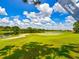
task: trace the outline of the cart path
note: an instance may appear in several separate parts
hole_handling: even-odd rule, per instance
[[[13,37],[5,38],[1,40],[7,40],[16,39],[25,37],[30,34],[20,34],[20,35]]]
[[[31,33],[26,33],[28,34],[22,34],[12,37],[4,38],[1,40],[8,40],[17,39],[25,37],[29,35],[31,35]],[[35,33],[32,35],[41,35],[46,36],[50,35],[54,36],[55,35],[61,35],[63,33],[57,33],[53,32],[55,33]]]

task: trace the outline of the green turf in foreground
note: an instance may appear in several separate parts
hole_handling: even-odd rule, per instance
[[[58,54],[58,51],[59,51],[59,53],[62,53],[63,54],[62,52],[64,51],[62,51],[61,50],[59,51],[59,48],[61,48],[63,45],[69,45],[70,46],[69,44],[79,44],[79,34],[70,33],[70,32],[69,33],[68,32],[65,32],[58,35],[48,35],[48,33],[45,33],[45,35],[38,35],[39,33],[32,33],[32,34],[30,33],[30,35],[27,35],[25,37],[22,37],[23,38],[11,39],[11,40],[2,40],[2,39],[0,40],[0,49],[4,48],[5,46],[15,46],[16,48],[13,48],[12,50],[15,50],[14,54],[17,54],[16,56],[19,55],[20,56],[19,54],[17,54],[18,53],[20,52],[21,53],[21,51],[22,51],[22,54],[24,54],[23,51],[25,51],[24,49],[23,51],[21,50],[20,51],[18,50],[18,52],[17,52],[17,49],[16,49],[18,46],[20,50],[20,47],[24,46],[25,44],[28,44],[26,47],[28,46],[29,47],[29,49],[32,49],[32,46],[31,47],[29,47],[29,44],[31,44],[30,42],[36,42],[37,44],[33,46],[35,49],[39,50],[38,47],[40,47],[41,49],[44,48],[45,46],[43,47],[42,46],[40,47],[39,43],[41,43],[42,45],[46,45],[47,46],[47,45],[53,45],[46,48],[46,49],[49,49],[51,48],[54,47],[54,48],[57,48],[58,50],[57,50],[57,54],[56,55]],[[78,53],[75,53],[71,51],[70,52],[68,52],[70,48],[71,49],[72,47],[71,48],[70,47],[65,47],[65,48],[68,48],[68,51],[67,50],[64,53],[68,53],[68,56],[69,54],[73,56],[74,59],[76,56],[79,55]],[[50,57],[50,54],[52,55],[52,53],[49,53],[49,55],[48,54],[43,55],[47,57],[47,59],[49,59],[54,56],[52,56]],[[62,58],[60,58],[60,59],[69,59],[64,57],[63,55]],[[45,57],[41,56],[42,59],[46,59]],[[59,59],[59,57],[57,56],[56,59]],[[31,52],[34,52],[34,50],[32,50]],[[79,51],[79,48],[76,50]],[[52,33],[52,34],[55,34],[55,33]],[[32,45],[36,43],[33,43]],[[64,47],[63,50],[65,50]],[[18,59],[17,56],[16,59]],[[28,53],[30,53],[30,51]],[[36,55],[38,55],[37,53]],[[78,57],[76,59],[78,59]],[[35,56],[32,56],[35,57]],[[5,57],[8,58],[8,57]],[[36,47],[36,46],[38,46]],[[28,57],[28,58],[30,58]],[[50,34],[50,33],[49,33]],[[47,34],[47,35],[46,35]],[[47,51],[46,51],[47,52]],[[16,53],[17,52],[17,53]],[[26,54],[25,54],[26,55]],[[60,54],[61,55],[61,54]],[[21,58],[21,57],[20,57]],[[58,57],[58,58],[57,57]],[[11,58],[10,59],[11,59]]]

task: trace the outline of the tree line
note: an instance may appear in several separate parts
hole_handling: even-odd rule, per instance
[[[0,35],[9,35],[14,34],[14,35],[22,33],[39,33],[47,31],[54,31],[54,30],[50,30],[40,29],[29,27],[24,29],[20,28],[17,26],[9,27],[11,26],[5,26],[7,27],[0,26]],[[75,33],[79,33],[79,22],[75,22],[73,25],[73,32]],[[64,30],[67,31],[69,30]],[[55,30],[55,31],[56,31],[57,30]],[[62,31],[62,30],[61,29],[61,31]]]
[[[45,29],[40,29],[29,27],[25,29],[22,29],[17,26],[9,27],[11,26],[5,26],[7,27],[0,26],[0,31],[1,33],[0,34],[9,35],[9,34],[13,34],[17,35],[15,34],[26,33],[40,33],[45,31]]]

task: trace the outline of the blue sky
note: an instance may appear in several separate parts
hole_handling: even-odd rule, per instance
[[[1,8],[5,8],[5,11],[7,13],[7,15],[0,15],[1,21],[2,19],[6,19],[7,18],[8,19],[9,18],[9,22],[13,18],[14,19],[14,18],[19,18],[19,22],[26,18],[26,16],[23,15],[24,11],[27,11],[29,14],[31,14],[31,12],[34,12],[35,14],[40,13],[40,10],[38,9],[39,8],[32,4],[26,4],[26,3],[24,3],[22,0],[6,0],[4,1],[4,0],[0,0],[0,6]],[[48,16],[45,17],[44,19],[49,18],[54,22],[59,24],[56,25],[60,24],[63,25],[63,23],[65,23],[66,20],[68,20],[66,19],[68,16],[71,17],[69,14],[63,11],[63,10],[61,6],[59,6],[59,4],[58,5],[59,6],[58,9],[56,7],[57,6],[56,2],[57,3],[56,0],[41,0],[42,3],[42,6],[44,4],[44,5],[50,6],[48,7],[49,9],[52,8],[52,9],[54,8],[57,9],[57,11],[52,11],[52,13],[50,14],[50,17]],[[61,7],[62,10],[60,10],[58,11],[58,9]],[[55,6],[53,7],[53,6]],[[45,3],[46,3],[46,4]],[[43,23],[43,22],[42,22]],[[1,24],[2,25],[2,24]],[[35,25],[34,26],[35,26]],[[52,25],[53,26],[53,25]],[[49,27],[49,26],[48,27]],[[51,26],[50,27],[51,27]]]
[[[25,3],[21,0],[4,0],[6,1],[2,0],[0,2],[0,6],[4,7],[6,10],[9,16],[22,15],[22,12],[26,10],[26,11],[33,12],[31,11],[37,12],[38,12],[38,11],[35,6],[31,4],[31,5]],[[54,4],[55,0],[51,1],[53,0],[47,1],[49,0],[42,0],[42,3],[49,3],[50,7],[51,6]]]
[[[21,15],[19,16],[23,17],[23,11],[34,12],[39,12],[39,10],[37,10],[37,9],[34,5],[30,4],[32,5],[24,3],[22,0],[4,0],[6,1],[2,0],[0,2],[0,6],[1,6],[6,9],[6,13],[7,12],[9,17],[12,16]],[[58,19],[57,18],[61,19],[61,23],[66,15],[67,17],[67,14],[65,14],[61,16],[60,17],[60,13],[56,12],[58,13],[52,13],[51,19],[52,18],[53,19],[54,18]],[[43,4],[44,3],[48,3],[50,6],[51,8],[56,2],[56,0],[41,0]],[[56,22],[57,20],[54,19]],[[3,15],[2,14],[2,16],[3,16]],[[62,18],[62,16],[63,16],[63,17]]]

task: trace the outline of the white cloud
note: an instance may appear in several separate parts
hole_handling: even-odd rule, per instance
[[[52,30],[72,30],[73,27],[73,24],[75,21],[74,18],[72,16],[69,16],[65,18],[65,22],[64,23],[57,23],[53,21],[50,17],[51,15],[53,10],[53,8],[55,12],[60,12],[60,13],[68,13],[63,9],[63,7],[59,4],[58,3],[55,4],[52,9],[52,8],[49,6],[49,4],[45,3],[38,6],[36,6],[37,8],[40,12],[36,13],[36,12],[31,12],[29,13],[26,11],[23,12],[23,15],[25,15],[26,16],[26,19],[23,19],[21,20],[19,19],[19,16],[15,16],[13,18],[11,21],[9,17],[2,18],[0,20],[1,23],[4,23],[2,25],[5,24],[6,26],[17,26],[21,28],[33,27],[33,28],[52,29]],[[0,24],[1,25],[1,24]]]
[[[9,22],[9,17],[3,17],[5,18],[0,18],[0,26],[9,26],[10,20]]]
[[[9,24],[9,26],[14,27],[12,26],[16,26],[15,25],[13,21],[10,21]]]
[[[25,11],[24,10],[23,15],[27,15],[28,13],[29,12]]]
[[[71,16],[66,17],[65,20],[66,18],[65,23],[57,23],[53,21],[50,17],[52,13],[53,9],[57,12],[63,13],[67,13],[65,9],[63,9],[63,7],[58,3],[56,3],[53,7],[52,9],[49,5],[50,4],[45,3],[43,4],[42,4],[38,6],[36,6],[37,8],[40,12],[36,13],[37,12],[32,12],[28,13],[27,11],[23,11],[25,12],[23,13],[28,19],[23,20],[23,22],[18,20],[18,21],[19,22],[15,21],[21,25],[21,27],[26,27],[24,28],[28,27],[39,28],[47,29],[60,30],[72,30],[73,26],[73,24],[75,21],[73,17]],[[22,23],[21,24],[21,22],[22,22]]]
[[[0,5],[0,15],[8,15],[4,7],[3,9]]]
[[[79,3],[75,4],[78,6],[76,7],[79,7]]]
[[[68,16],[64,19],[66,19],[65,22],[73,24],[73,23],[77,21],[71,16]]]
[[[51,29],[56,30],[73,30],[73,25],[75,21],[76,23],[75,19],[71,16],[67,16],[65,19],[65,22],[63,23],[59,22],[61,23],[56,23],[55,21],[52,25]]]
[[[53,10],[52,7],[48,6],[50,5],[46,3],[42,4],[41,4],[38,6],[35,7],[41,12],[36,13],[34,12],[27,13],[29,12],[25,11],[24,12],[23,14],[27,16],[29,18],[30,16],[30,18],[43,17],[50,17],[52,13]]]
[[[51,14],[53,10],[49,5],[50,4],[45,3],[43,4],[42,4],[37,7],[38,9],[39,10],[41,11],[39,12]]]
[[[36,13],[35,12],[31,12],[27,14],[27,18],[36,18]]]
[[[72,16],[67,16],[65,19],[65,23],[64,24],[66,31],[68,29],[69,30],[73,30],[73,25],[75,21],[76,23],[76,21]]]
[[[26,19],[21,20],[24,22],[22,23],[30,23],[30,20]]]
[[[53,7],[54,12],[66,13],[68,12],[58,3],[55,3]]]
[[[73,28],[73,24],[75,21],[73,17],[72,16],[68,16],[65,18],[65,22],[63,23],[59,22],[61,23],[57,23],[52,20],[50,19],[52,18],[47,17],[40,19],[33,19],[31,20],[27,19],[23,19],[22,22],[19,18],[15,17],[13,18],[15,19],[11,20],[7,17],[0,19],[0,26],[2,23],[2,26],[19,26],[17,27],[24,28],[30,27],[37,28],[47,29],[52,30],[50,29],[55,30],[72,30]],[[44,22],[44,23],[43,24],[43,22]],[[3,25],[3,24],[4,24],[5,25]]]
[[[7,17],[0,19],[0,23],[9,23],[9,18]]]
[[[48,17],[44,17],[46,18],[41,18],[40,21],[42,23],[51,23],[52,21],[52,19]]]
[[[30,18],[30,25],[29,26],[43,28],[45,28],[47,24],[50,25],[48,23],[52,24],[52,19],[50,17],[52,13],[53,9],[48,5],[50,4],[45,3],[43,4],[42,4],[38,6],[36,6],[37,8],[40,12],[37,13],[33,12],[28,13],[27,11],[24,11],[23,15],[24,14],[29,20]],[[49,26],[48,25],[48,27],[49,27]]]

